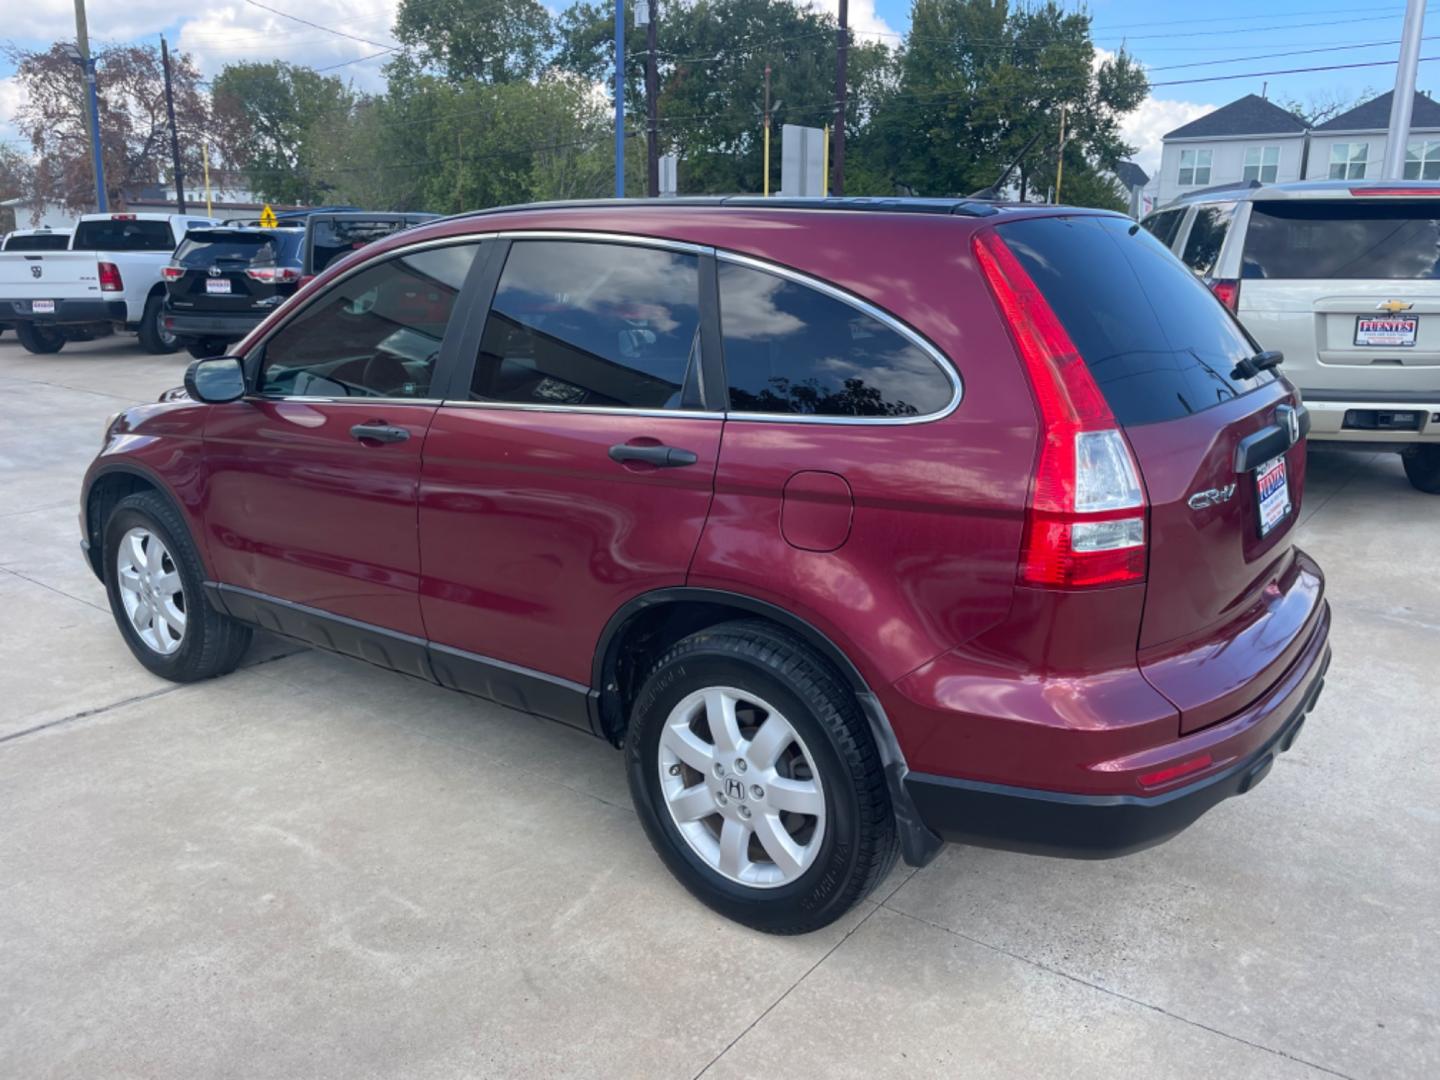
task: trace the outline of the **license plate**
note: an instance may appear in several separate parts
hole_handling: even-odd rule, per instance
[[[207,294],[231,294],[231,283],[229,279],[225,278],[206,278],[206,290]]]
[[[52,300],[34,300],[32,303],[32,313],[37,314],[54,314],[55,310],[55,302]]]
[[[1416,343],[1418,327],[1418,316],[1358,316],[1353,345],[1363,347],[1413,347]]]
[[[1263,537],[1285,520],[1291,509],[1285,460],[1278,457],[1255,471],[1259,520],[1259,533]]]

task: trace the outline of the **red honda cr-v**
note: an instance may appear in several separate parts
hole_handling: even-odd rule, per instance
[[[867,894],[897,858],[923,865],[945,839],[1091,857],[1129,852],[1171,836],[1220,800],[1251,789],[1294,739],[1323,684],[1330,624],[1320,568],[1290,541],[1302,496],[1306,411],[1274,363],[1174,257],[1128,219],[1097,212],[948,201],[679,200],[527,207],[451,218],[383,240],[335,265],[257,329],[234,357],[197,361],[180,392],[115,417],[83,485],[84,547],[132,651],[153,672],[183,682],[231,671],[257,626],[587,730],[623,748],[637,812],[662,860],[698,898],[730,917],[772,932],[800,932],[827,924]]]

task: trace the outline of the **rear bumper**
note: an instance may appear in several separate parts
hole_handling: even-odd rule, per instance
[[[203,338],[222,338],[228,341],[237,341],[245,337],[267,317],[270,312],[242,313],[179,313],[167,307],[164,316],[167,329],[182,337]]]
[[[1262,780],[1278,755],[1290,748],[1322,691],[1330,659],[1328,613],[1295,665],[1265,699],[1231,719],[1179,739],[1164,749],[1167,762],[1180,762],[1208,753],[1215,763],[1198,779],[1151,795],[1067,793],[910,772],[904,784],[924,825],[945,840],[1002,849],[1088,859],[1115,857],[1153,846],[1177,834],[1222,800],[1248,792]]]
[[[1396,447],[1419,442],[1440,443],[1440,391],[1403,392],[1311,390],[1301,392],[1311,418],[1310,440],[1367,443],[1394,443]]]
[[[124,300],[76,299],[56,299],[54,313],[34,313],[30,299],[0,299],[0,320],[10,323],[31,322],[44,325],[107,322],[123,323],[127,321],[127,307]]]

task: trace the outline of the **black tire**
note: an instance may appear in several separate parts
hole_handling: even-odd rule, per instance
[[[251,640],[251,628],[212,608],[203,591],[204,571],[184,523],[170,502],[152,490],[129,495],[117,504],[104,525],[103,546],[106,589],[113,615],[128,646],[143,666],[165,679],[182,683],[199,681],[228,673],[236,668]],[[183,637],[173,653],[163,654],[142,641],[124,607],[118,584],[117,558],[121,541],[129,530],[138,526],[146,529],[161,539],[180,575],[186,617]]]
[[[806,933],[829,925],[870,893],[893,867],[898,853],[898,839],[882,763],[855,697],[832,667],[799,638],[766,622],[725,623],[690,635],[671,647],[652,668],[632,711],[625,748],[631,795],[650,841],[669,869],[694,896],[722,915],[760,931],[778,934]],[[689,694],[714,685],[750,692],[780,711],[805,745],[824,792],[825,828],[812,863],[793,881],[773,887],[748,886],[723,875],[700,856],[680,832],[666,804],[660,777],[660,741],[668,716]]]
[[[164,297],[157,293],[147,300],[138,332],[141,345],[148,353],[159,355],[174,353],[181,347],[178,339],[172,334],[168,334],[163,328],[164,308]]]
[[[1440,445],[1425,445],[1411,448],[1401,455],[1406,474],[1412,486],[1421,491],[1431,494],[1440,494]]]
[[[26,322],[16,324],[16,337],[28,352],[38,355],[46,355],[58,353],[65,345],[66,339],[58,330],[32,323]]]
[[[189,339],[184,341],[184,347],[186,351],[192,358],[201,359],[223,356],[228,343],[208,338],[199,340]]]

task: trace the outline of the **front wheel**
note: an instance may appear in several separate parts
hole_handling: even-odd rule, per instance
[[[1440,445],[1425,445],[1413,447],[1402,454],[1402,460],[1408,478],[1413,487],[1421,491],[1432,494],[1440,494]]]
[[[139,329],[139,339],[143,349],[152,354],[167,354],[176,352],[180,346],[178,337],[164,326],[164,298],[158,294],[150,297],[145,306]]]
[[[627,765],[633,801],[653,846],[674,875],[701,901],[725,916],[764,932],[801,934],[828,925],[868,895],[894,864],[899,846],[883,769],[865,720],[852,693],[828,665],[802,641],[767,623],[735,622],[697,632],[676,644],[655,665],[635,703],[627,739]]]
[[[122,498],[110,515],[104,530],[105,583],[112,612],[125,641],[141,664],[157,675],[175,682],[191,682],[227,673],[237,666],[251,639],[251,629],[211,607],[203,592],[204,570],[182,519],[168,501],[151,490]]]
[[[20,343],[28,352],[38,355],[47,355],[57,353],[64,347],[66,340],[59,330],[33,323],[19,323],[16,327],[16,336]]]

